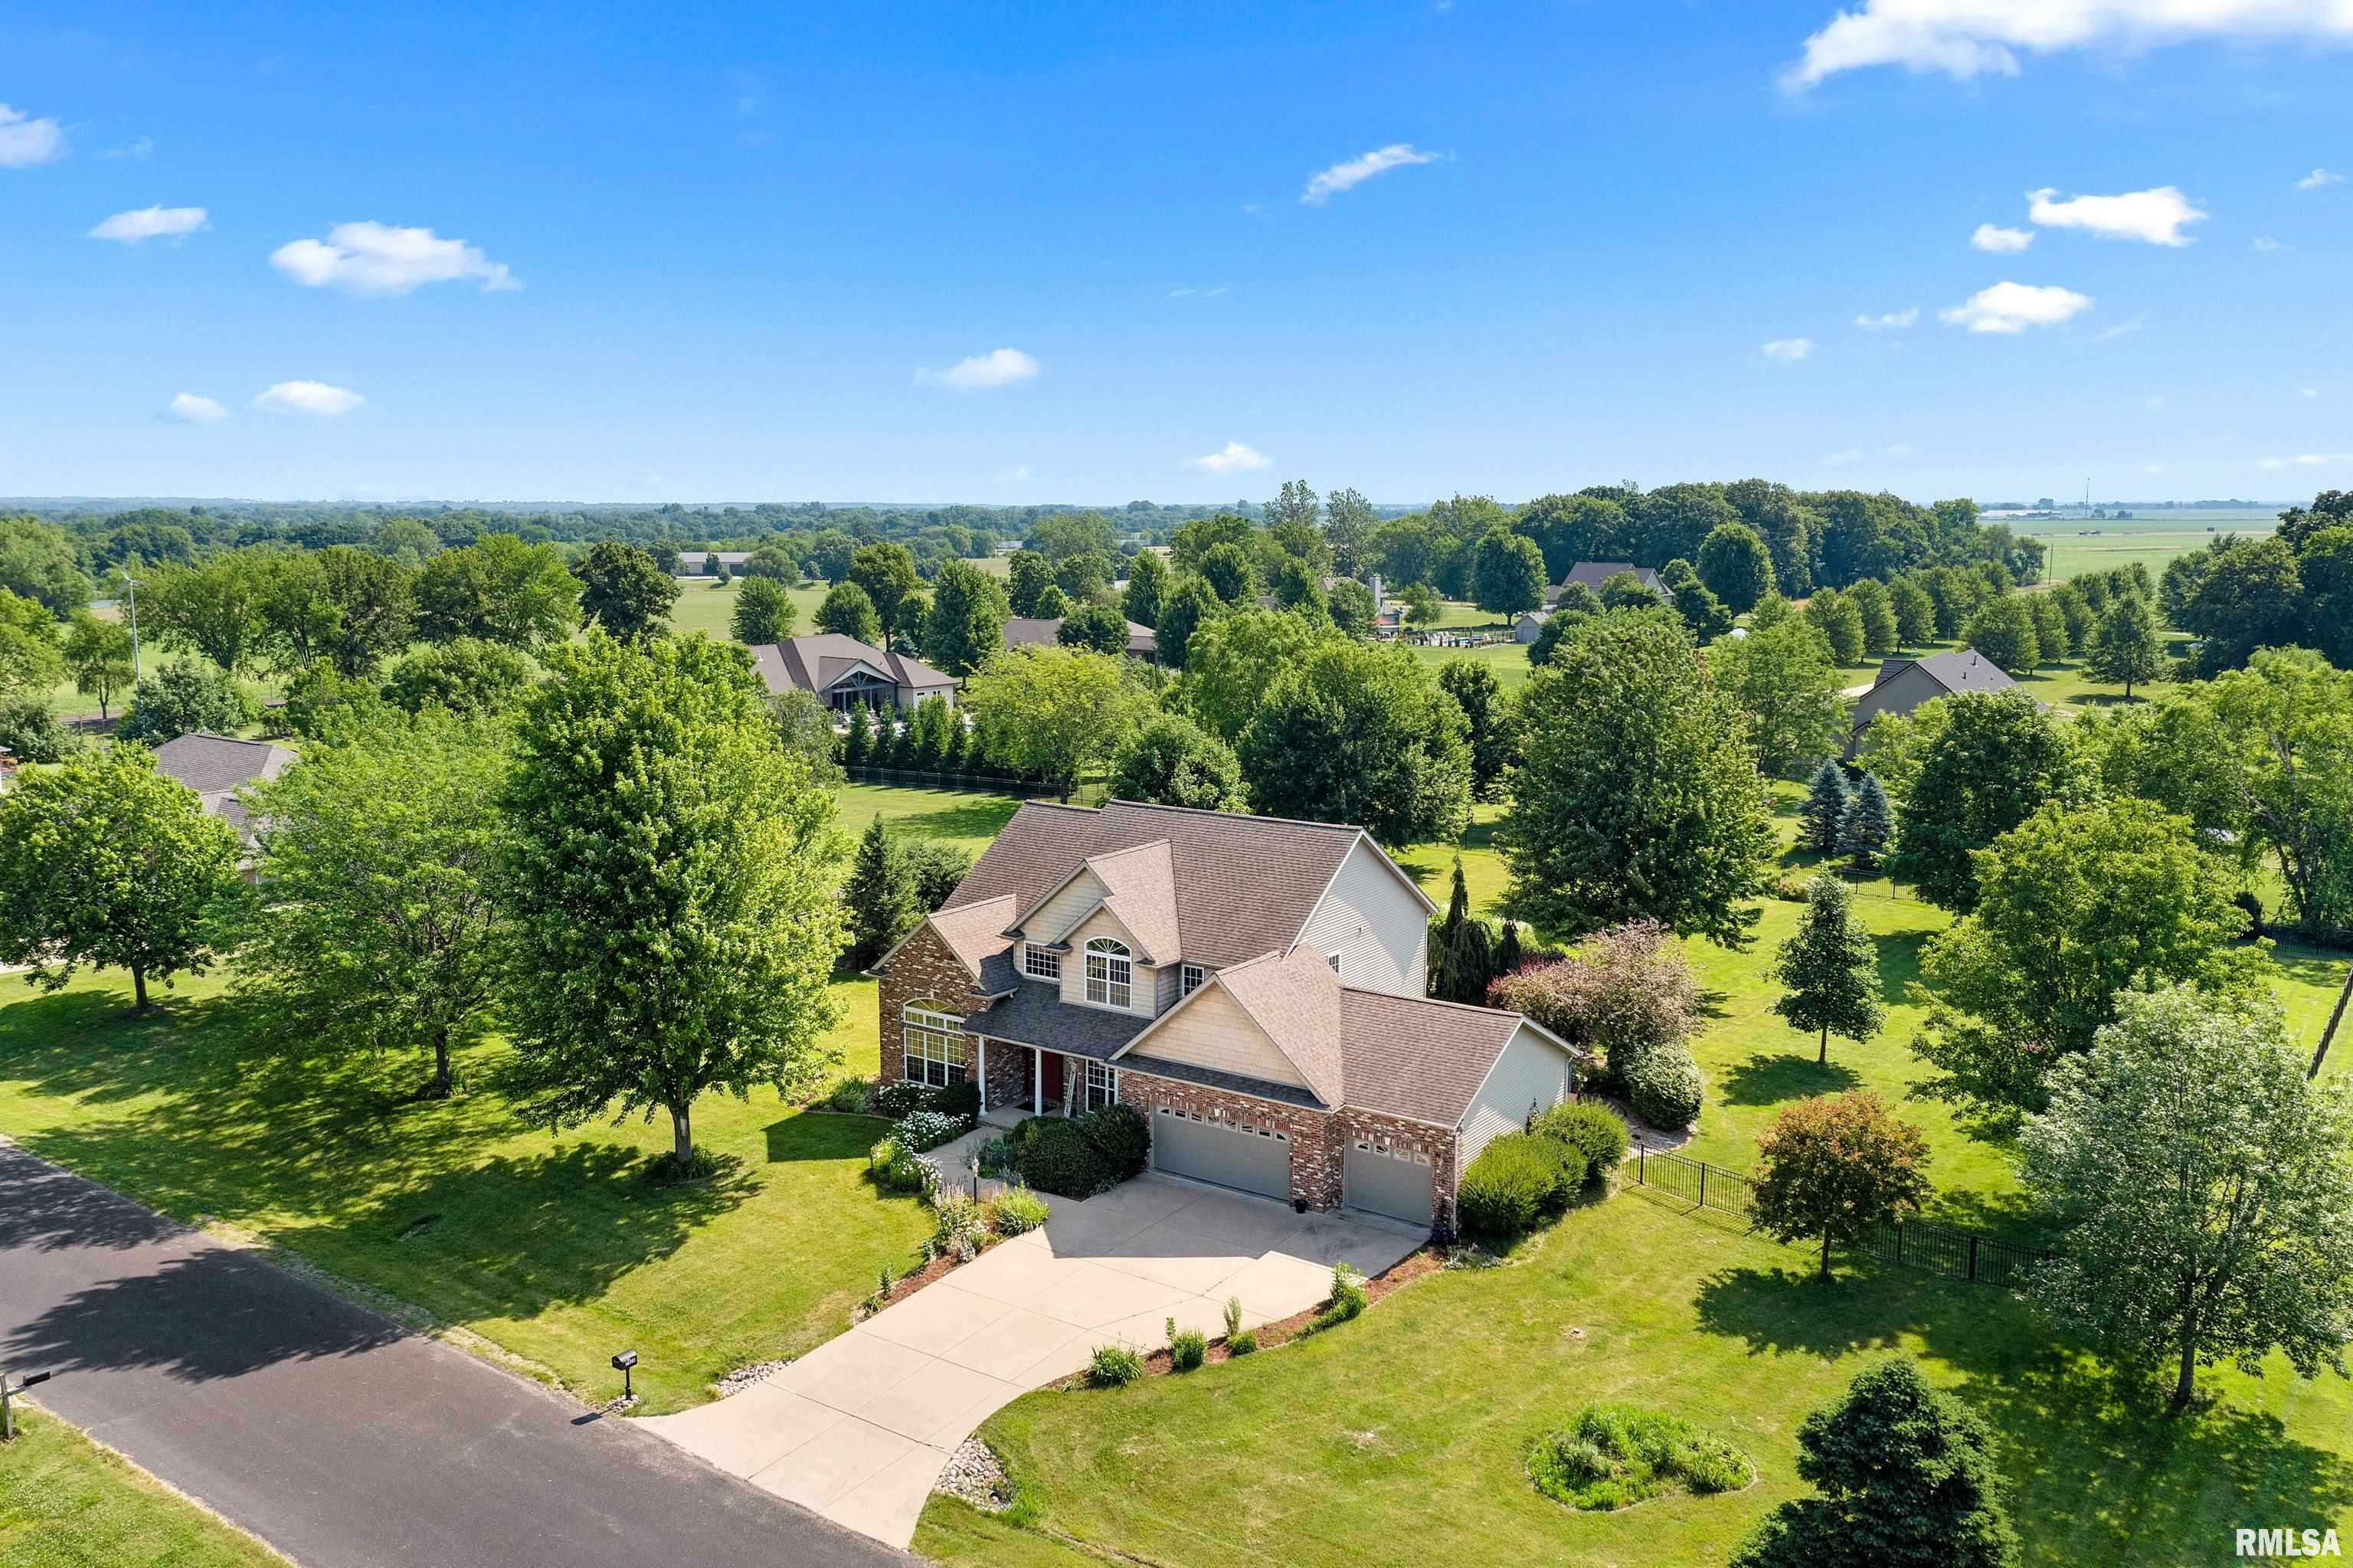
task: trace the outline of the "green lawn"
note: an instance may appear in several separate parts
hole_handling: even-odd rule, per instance
[[[1810,1281],[1802,1255],[1636,1191],[1575,1211],[1513,1267],[1430,1276],[1339,1330],[1259,1356],[1117,1391],[1030,1394],[994,1416],[982,1433],[1041,1497],[1043,1528],[1129,1563],[1337,1568],[1365,1563],[1717,1565],[1760,1515],[1805,1489],[1795,1475],[1795,1425],[1878,1356],[1904,1351],[1989,1416],[2002,1432],[2027,1562],[2041,1564],[2211,1563],[2230,1558],[2232,1527],[2261,1519],[2318,1526],[2353,1520],[2353,1385],[2331,1375],[2306,1384],[2275,1365],[2259,1381],[2227,1372],[2206,1374],[2221,1403],[2178,1421],[2052,1339],[2022,1304],[2004,1292],[1873,1265],[1848,1269],[1827,1289]],[[1631,1399],[1685,1416],[1740,1446],[1759,1466],[1760,1484],[1739,1495],[1662,1498],[1615,1515],[1577,1514],[1535,1494],[1522,1468],[1531,1438],[1594,1399]],[[918,1552],[956,1564],[1083,1562],[935,1497],[913,1543]]]
[[[736,577],[723,585],[709,577],[677,578],[681,591],[672,607],[670,622],[673,630],[683,632],[702,631],[723,642],[731,639],[733,610],[744,577]],[[788,592],[797,613],[796,635],[816,633],[815,619],[828,591],[827,584],[794,586]]]
[[[853,835],[862,832],[877,815],[888,818],[893,831],[945,841],[971,853],[976,858],[984,852],[1020,804],[1019,798],[999,794],[848,784],[839,792],[840,821],[844,831]]]
[[[635,1119],[555,1135],[522,1123],[488,1085],[501,1048],[477,1046],[461,1057],[462,1092],[444,1103],[412,1102],[420,1061],[306,1053],[301,1042],[254,1038],[217,980],[184,981],[160,1017],[131,1020],[125,985],[113,974],[0,1006],[0,1128],[28,1150],[185,1221],[209,1215],[493,1342],[584,1393],[603,1393],[615,1350],[639,1350],[638,1385],[657,1411],[700,1401],[703,1385],[739,1363],[805,1351],[840,1330],[881,1266],[907,1267],[929,1223],[911,1199],[878,1197],[860,1179],[879,1121],[794,1110],[763,1089],[745,1101],[708,1095],[696,1105],[696,1140],[733,1166],[709,1183],[657,1190],[640,1173],[646,1157],[669,1149],[670,1130]],[[851,980],[836,987],[847,1014],[837,1037],[852,1072],[871,1074],[876,1057],[873,982]]]
[[[1528,660],[1526,645],[1509,641],[1472,648],[1458,648],[1409,645],[1413,656],[1434,671],[1449,662],[1461,660],[1486,664],[1494,671],[1505,690],[1515,689],[1525,682],[1533,668]]]
[[[18,1439],[0,1450],[0,1561],[19,1568],[283,1568],[287,1561],[254,1539],[156,1482],[153,1478],[54,1416],[18,1406]]]

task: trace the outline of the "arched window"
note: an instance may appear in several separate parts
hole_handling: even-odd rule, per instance
[[[1124,1010],[1132,1006],[1133,963],[1129,948],[1111,938],[1096,938],[1087,943],[1085,952],[1086,978],[1086,998],[1088,1001]]]
[[[965,1081],[967,1054],[961,1016],[934,1000],[910,1002],[902,1009],[904,1074],[906,1079],[936,1086],[958,1086]]]

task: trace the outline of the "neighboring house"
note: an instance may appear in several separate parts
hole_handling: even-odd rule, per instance
[[[1514,641],[1521,644],[1532,644],[1537,641],[1544,626],[1555,612],[1549,609],[1525,611],[1516,620],[1514,626]],[[1556,596],[1558,589],[1552,590]]]
[[[1546,606],[1554,606],[1567,585],[1573,583],[1582,584],[1598,595],[1608,581],[1620,574],[1631,572],[1644,588],[1651,589],[1664,604],[1672,605],[1674,595],[1652,568],[1636,567],[1630,562],[1580,562],[1572,567],[1561,583],[1548,587],[1546,592]]]
[[[857,706],[911,709],[927,696],[939,695],[954,703],[955,678],[902,654],[881,650],[841,634],[825,633],[789,639],[778,643],[754,646],[750,650],[760,675],[772,695],[794,689],[809,692],[833,710],[845,711]]]
[[[1856,701],[1848,751],[1851,758],[1869,725],[1881,712],[1906,716],[1928,700],[1963,693],[2000,691],[2017,683],[1995,663],[1970,648],[1914,659],[1895,657],[1883,660],[1873,685]]]
[[[273,780],[298,757],[291,749],[264,742],[242,740],[200,731],[180,736],[155,749],[154,759],[158,771],[195,791],[206,811],[222,818],[237,829],[248,854],[257,842],[244,805],[235,792],[248,783]]]
[[[1017,618],[1007,620],[1004,629],[1004,645],[1008,649],[1021,646],[1054,644],[1058,641],[1062,618]],[[1146,660],[1156,660],[1156,636],[1154,628],[1127,621],[1127,653]]]
[[[709,560],[713,552],[702,551],[679,551],[675,576],[702,576],[710,573]],[[715,553],[719,561],[733,573],[739,572],[750,556],[748,551],[720,551]]]
[[[1460,1173],[1489,1141],[1570,1094],[1576,1050],[1518,1014],[1427,1000],[1426,926],[1434,906],[1361,828],[1113,801],[1097,810],[1025,802],[947,902],[879,964],[883,1074],[939,1085],[979,1084],[985,1115],[1076,1114],[1118,1101],[1142,1112],[1152,1129],[1154,1169],[1319,1210],[1345,1205],[1451,1232]]]

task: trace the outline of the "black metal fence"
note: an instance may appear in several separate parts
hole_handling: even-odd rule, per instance
[[[1931,1222],[1915,1220],[1878,1225],[1862,1244],[1862,1249],[1883,1260],[1958,1278],[2010,1287],[2023,1287],[2032,1267],[2052,1255],[2046,1250]],[[1675,1154],[1648,1151],[1637,1147],[1634,1177],[1637,1183],[1695,1205],[1746,1218],[1751,1209],[1752,1181],[1742,1174]]]
[[[851,783],[903,788],[914,788],[1007,795],[1027,798],[1060,799],[1059,788],[1040,781],[997,775],[860,767],[845,767],[845,777]],[[1076,804],[1100,804],[1107,788],[1102,781],[1083,782],[1074,789],[1070,799]]]

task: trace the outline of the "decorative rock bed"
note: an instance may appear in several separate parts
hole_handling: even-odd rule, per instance
[[[934,1490],[956,1498],[983,1511],[1000,1512],[1012,1501],[1012,1487],[997,1455],[984,1441],[976,1436],[967,1437],[949,1458]]]
[[[719,1398],[724,1399],[768,1379],[791,1364],[790,1358],[753,1363],[730,1371],[714,1385]]]

